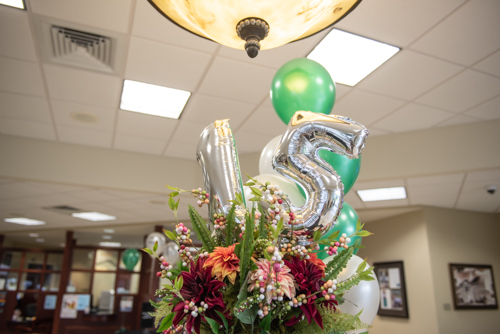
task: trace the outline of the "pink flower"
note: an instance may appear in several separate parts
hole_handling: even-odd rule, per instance
[[[286,295],[290,299],[294,298],[295,294],[295,287],[293,277],[290,273],[290,269],[284,265],[278,271],[272,266],[270,261],[266,259],[260,259],[256,263],[258,268],[250,273],[249,279],[248,283],[249,283],[248,291],[253,291],[255,288],[259,289],[264,288],[267,302],[270,303],[274,297]],[[276,280],[280,283],[279,289],[272,291],[267,291],[266,287],[269,285],[275,286]]]

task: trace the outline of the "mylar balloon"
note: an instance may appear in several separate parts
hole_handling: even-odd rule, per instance
[[[320,64],[312,60],[305,58],[297,58],[286,63],[278,70],[273,79],[271,87],[271,99],[275,110],[277,114],[284,123],[288,124],[295,112],[301,110],[317,113],[329,114],[334,106],[336,92],[334,83],[328,71]]]
[[[322,239],[326,238],[336,231],[339,231],[339,237],[344,233],[348,236],[352,234],[356,231],[356,226],[359,219],[358,215],[354,209],[347,202],[343,202],[343,207],[335,225],[331,230],[322,237]],[[353,236],[348,244],[350,246],[354,244],[359,239],[361,243],[361,237]],[[318,254],[318,258],[324,259],[328,257],[328,255],[325,251]],[[343,248],[338,248],[339,253],[344,250]],[[358,249],[354,250],[354,254],[358,253]]]
[[[350,159],[344,155],[336,154],[336,153],[324,150],[320,150],[317,154],[329,164],[330,164],[341,178],[341,180],[344,185],[344,195],[347,194],[354,184],[358,176],[360,170],[361,160],[361,155],[356,159]]]
[[[304,197],[300,193],[295,183],[291,181],[280,175],[264,174],[253,177],[253,178],[262,183],[270,182],[271,185],[278,185],[280,190],[287,195],[290,202],[295,205],[300,206],[304,205],[305,201]],[[248,200],[255,196],[251,193],[250,187],[244,186],[244,190],[246,203],[247,208],[252,208],[254,202]]]
[[[140,254],[137,249],[127,249],[123,252],[122,259],[122,260],[127,270],[132,271],[137,264],[139,260],[140,256]]]

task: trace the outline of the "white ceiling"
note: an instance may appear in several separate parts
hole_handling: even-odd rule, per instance
[[[244,51],[230,49],[189,34],[162,17],[146,0],[26,0],[27,11],[0,6],[0,134],[17,136],[193,160],[199,132],[214,119],[230,118],[239,153],[260,152],[269,140],[285,131],[285,127],[275,114],[268,94],[271,81],[278,68],[290,59],[306,56],[328,32],[323,32],[305,40],[260,53],[256,59],[249,59]],[[487,122],[500,117],[500,2],[495,0],[365,0],[347,17],[338,24],[337,28],[401,47],[401,51],[353,88],[337,84],[337,100],[332,113],[348,116],[368,126],[371,136],[382,135],[476,122]],[[2,215],[18,211],[52,221],[55,227],[79,226],[80,220],[45,211],[40,206],[65,204],[118,215],[117,223],[172,220],[173,216],[163,207],[151,204],[150,200],[165,200],[165,195],[96,189],[17,180],[4,179],[0,185],[0,211]],[[357,209],[365,210],[377,207],[393,207],[413,205],[429,205],[489,212],[499,212],[499,194],[489,195],[483,189],[495,181],[500,186],[500,171],[492,170],[409,178],[356,184],[355,189],[379,186],[407,185],[409,200],[363,204],[352,191],[345,199]],[[113,75],[43,62],[36,21],[48,19],[110,35],[122,36],[125,52],[116,55],[123,64]],[[123,79],[128,79],[192,91],[192,95],[179,121],[118,110]],[[98,120],[94,123],[81,123],[70,116],[75,112],[92,114]]]

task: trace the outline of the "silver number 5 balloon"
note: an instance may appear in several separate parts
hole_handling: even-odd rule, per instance
[[[340,178],[331,166],[318,156],[318,151],[323,149],[345,155],[350,158],[358,158],[369,132],[366,127],[346,117],[333,115],[326,115],[303,111],[298,111],[294,115],[273,156],[273,167],[282,175],[300,184],[307,194],[307,200],[303,207],[297,207],[289,203],[291,209],[295,211],[296,220],[293,226],[287,227],[293,230],[300,244],[306,245],[310,243],[312,233],[319,229],[324,234],[333,227],[343,205],[343,185]]]

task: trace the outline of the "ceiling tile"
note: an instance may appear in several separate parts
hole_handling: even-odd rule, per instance
[[[500,77],[500,50],[473,66],[473,68],[483,72],[488,73],[495,76]]]
[[[348,117],[358,122],[367,126],[380,119],[405,104],[404,101],[382,96],[377,94],[361,91],[355,89],[335,105],[332,113]]]
[[[275,134],[269,135],[252,132],[246,131],[239,131],[234,134],[236,146],[239,154],[249,153],[254,152],[261,152],[266,145],[277,135]]]
[[[45,97],[44,85],[38,63],[29,62],[2,57],[0,57],[0,90],[11,92]]]
[[[130,44],[126,70],[126,78],[137,81],[193,92],[197,86],[211,59],[211,55],[197,51],[182,48],[140,38],[132,37]]]
[[[119,199],[118,197],[108,193],[102,192],[98,190],[94,189],[91,190],[81,191],[71,194],[72,197],[90,202],[96,202],[111,201]]]
[[[15,118],[44,123],[52,123],[50,110],[45,98],[41,98],[32,96],[15,94],[3,92],[0,92],[0,116]]]
[[[173,141],[171,141],[168,146],[164,154],[166,156],[178,158],[191,160],[196,161],[196,150],[198,144]]]
[[[362,200],[359,197],[356,193],[355,190],[344,195],[344,202],[348,203],[349,204],[355,209],[361,209],[365,207]]]
[[[182,119],[177,127],[173,137],[172,138],[172,142],[182,142],[188,144],[192,144],[196,145],[198,143],[200,136],[203,131],[209,124],[201,123],[190,122]]]
[[[275,113],[275,111],[271,108],[263,107],[259,107],[250,117],[238,130],[239,131],[251,132],[264,134],[269,136],[274,137],[285,132],[287,127]]]
[[[462,66],[457,65],[408,50],[403,50],[373,73],[358,84],[358,87],[367,90],[406,100],[411,100],[422,94],[450,77],[463,70]]]
[[[364,1],[350,14],[336,25],[339,28],[387,43],[393,44],[397,46],[403,47],[408,45],[432,27],[466,0],[442,0],[438,1],[430,0],[422,0],[418,1],[408,0],[384,0],[383,2],[379,1]]]
[[[124,150],[137,152],[142,153],[151,154],[155,154],[157,155],[162,153],[166,145],[166,141],[164,140],[149,138],[127,135],[120,133],[116,133],[114,143],[114,148]]]
[[[471,117],[462,115],[456,115],[448,119],[443,122],[438,124],[438,126],[450,126],[457,125],[481,121],[483,120],[475,117]]]
[[[134,191],[126,191],[116,190],[104,189],[100,189],[100,191],[117,197],[123,199],[139,199],[152,196],[151,195],[151,194]]]
[[[371,181],[359,181],[354,184],[352,188],[354,191],[359,190],[371,189],[382,188],[392,187],[405,186],[405,180],[401,179],[397,179],[393,180],[389,180]]]
[[[168,118],[127,111],[119,110],[119,113],[117,127],[117,133],[136,136],[166,140],[172,136],[172,131],[174,131],[176,127],[181,121]]]
[[[411,48],[432,55],[461,64],[468,66],[473,64],[500,48],[500,40],[498,37],[498,31],[500,31],[500,20],[498,20],[498,13],[500,13],[500,1],[473,0],[468,2],[434,28],[411,46]],[[429,12],[431,12],[435,9],[431,6]]]
[[[276,48],[260,51],[256,58],[250,58],[244,50],[239,50],[223,46],[218,50],[218,55],[240,61],[257,65],[278,69],[287,62],[293,59],[301,57],[306,57],[314,48],[328,33],[332,29],[328,29],[311,37]],[[265,44],[265,39],[262,43],[263,47]],[[244,45],[244,41],[242,40],[242,46]]]
[[[353,90],[353,87],[337,83],[336,84],[336,101],[338,101],[344,97],[350,92]],[[333,111],[332,113],[334,113]]]
[[[71,102],[116,109],[118,106],[121,86],[121,82],[117,77],[93,72],[52,65],[44,65],[44,70],[48,88],[51,98]]]
[[[420,187],[436,185],[458,184],[462,183],[466,173],[457,173],[455,174],[450,174],[438,175],[418,177],[406,178],[406,184],[410,187]]]
[[[409,178],[407,180],[407,188],[409,200],[412,205],[425,205],[442,207],[453,208],[457,199],[465,175],[463,172],[459,174],[452,174],[421,177]]]
[[[496,78],[473,70],[467,70],[447,81],[428,93],[417,99],[416,101],[427,105],[456,112],[461,112],[481,103],[488,99],[500,94],[500,78]]]
[[[55,183],[41,182],[36,182],[30,181],[29,184],[34,186],[35,187],[43,189],[45,191],[53,193],[62,193],[75,192],[88,190],[88,188],[86,187],[68,185]]]
[[[60,141],[69,143],[92,146],[111,148],[112,140],[112,131],[92,130],[93,129],[78,128],[70,126],[62,126],[58,125],[57,128]]]
[[[0,184],[0,199],[9,199],[23,197],[38,196],[47,195],[51,193],[52,191],[48,189],[44,189],[37,187],[32,184],[28,182],[15,182],[17,183]]]
[[[107,201],[103,203],[102,204],[109,207],[113,209],[121,210],[133,213],[136,213],[140,215],[141,214],[135,211],[142,209],[146,209],[146,207],[142,204],[136,201],[132,200],[125,200],[121,199],[123,200],[111,201]]]
[[[56,137],[52,123],[46,123],[34,122],[11,118],[5,117],[0,117],[0,133],[8,135],[27,137],[39,139],[50,140],[56,140]]]
[[[377,129],[373,127],[369,126],[371,127],[368,127],[370,137],[389,134],[392,133],[384,130]]]
[[[479,117],[488,120],[496,119],[500,118],[500,96],[497,97],[481,104],[478,106],[466,112],[465,111],[465,115],[469,115],[475,117]]]
[[[92,130],[112,131],[114,126],[116,111],[115,109],[98,107],[75,103],[67,102],[56,100],[51,101],[53,115],[58,126],[69,126],[74,128],[78,128]],[[71,117],[80,114],[87,114],[95,118],[95,122],[83,122]]]
[[[132,35],[159,41],[166,43],[209,53],[213,53],[217,48],[218,44],[190,33],[172,23],[156,10],[151,4],[146,1],[137,1],[134,16]]]
[[[210,68],[199,89],[199,92],[206,94],[225,98],[229,97],[234,100],[255,104],[260,103],[269,92],[272,79],[276,71],[275,70],[228,59],[227,58],[217,57]]]
[[[500,187],[500,170],[489,170],[491,171],[474,172],[468,173],[456,207],[457,209],[487,212],[495,212],[500,203],[500,191],[497,190],[493,195],[486,191],[488,186],[493,185]]]
[[[30,2],[30,8],[34,13],[74,22],[78,23],[125,33],[128,29],[132,0],[108,0],[104,1],[84,0],[37,0]]]
[[[254,109],[255,105],[241,102],[197,94],[195,94],[191,99],[182,115],[182,119],[199,123],[205,123],[208,125],[216,120],[226,119],[230,119],[230,124],[233,129],[239,127]]]
[[[18,10],[2,7],[0,9],[0,45],[3,45],[0,49],[0,55],[24,60],[37,61],[37,58],[34,45],[28,18],[27,11]]]
[[[425,129],[429,128],[453,116],[453,113],[431,108],[424,106],[411,103],[405,106],[372,125],[383,130],[394,132],[401,132]]]

